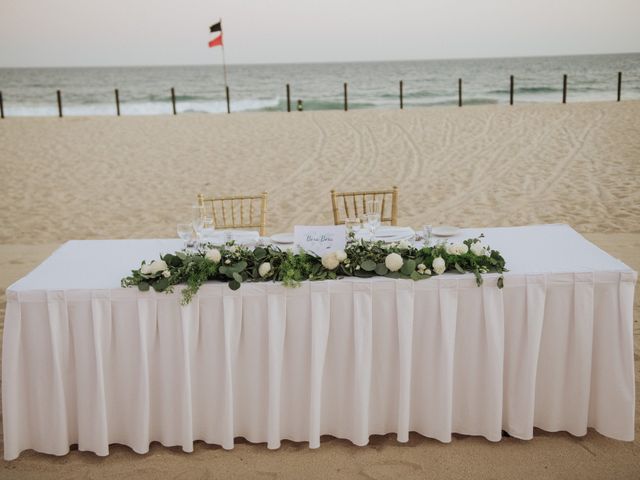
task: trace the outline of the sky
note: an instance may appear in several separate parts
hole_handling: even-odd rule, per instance
[[[208,30],[209,25],[223,18],[226,60],[229,64],[320,62],[496,57],[640,52],[640,0],[379,0],[108,0],[0,0],[0,67],[175,65],[191,65],[220,63],[220,48],[208,49],[207,42],[213,37]]]

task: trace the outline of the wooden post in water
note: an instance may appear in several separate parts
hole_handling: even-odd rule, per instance
[[[290,85],[288,84],[286,84],[286,88],[287,104],[287,112],[291,112],[291,106],[290,89]]]
[[[61,91],[59,90],[57,90],[57,100],[59,117],[62,118],[63,116],[62,104]]]
[[[115,89],[115,96],[116,106],[117,116],[121,116],[120,109],[119,93],[118,89]]]
[[[171,97],[172,105],[173,115],[177,115],[176,106],[175,90],[174,87],[171,87]]]
[[[0,93],[0,118],[3,119],[4,119],[4,115],[3,98],[1,90]]]
[[[514,76],[512,75],[510,75],[510,105],[513,105],[514,103]]]
[[[567,76],[565,73],[563,76],[563,90],[562,103],[565,104],[566,104],[567,94]]]
[[[400,100],[400,109],[403,109],[403,80],[400,80],[399,84]]]
[[[348,87],[346,81],[344,84],[344,110],[345,112],[348,111]]]
[[[617,101],[620,102],[621,100],[621,94],[622,76],[622,72],[618,72],[617,94]]]
[[[225,87],[226,95],[227,113],[229,114],[231,113],[230,108],[230,96],[229,89],[228,85],[226,86]]]
[[[462,107],[462,80],[460,77],[458,80],[458,106],[461,107]]]

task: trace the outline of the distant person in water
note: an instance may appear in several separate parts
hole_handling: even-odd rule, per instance
[[[297,102],[297,110],[299,111],[303,111],[303,103],[301,99],[298,99]]]

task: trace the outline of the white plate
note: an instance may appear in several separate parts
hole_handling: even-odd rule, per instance
[[[272,242],[280,244],[293,244],[294,242],[294,235],[291,233],[279,233],[271,236],[270,238]]]
[[[397,242],[403,240],[410,240],[414,237],[415,233],[410,227],[386,227],[376,230],[375,240],[381,240],[386,243],[392,243]]]
[[[440,226],[432,228],[432,235],[440,237],[450,237],[456,235],[460,232],[459,228],[451,226]]]
[[[203,237],[202,239],[204,243],[210,242],[216,245],[222,245],[225,241],[227,232],[232,237],[230,238],[236,242],[236,244],[243,245],[254,243],[258,241],[259,237],[259,233],[256,231],[228,230],[215,230],[213,235]]]
[[[414,233],[413,230],[407,227],[378,227],[376,230],[375,237],[383,239],[389,237],[403,237],[410,236]]]
[[[411,241],[414,235],[410,234],[411,235],[399,235],[391,237],[377,238],[376,239],[376,240],[381,241],[387,244],[398,242],[403,240],[410,241]]]

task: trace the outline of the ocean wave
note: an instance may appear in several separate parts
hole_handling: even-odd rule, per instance
[[[442,96],[442,92],[438,93],[432,90],[407,91],[406,88],[403,92],[403,98],[407,99],[416,98],[431,98],[435,97]],[[399,99],[399,91],[393,94],[387,93],[381,94],[380,97],[385,98]]]
[[[535,94],[554,93],[561,92],[563,88],[550,87],[543,86],[539,87],[514,87],[514,94],[520,93],[529,94]],[[488,93],[493,94],[510,94],[510,89],[505,88],[503,89],[496,89],[488,91]]]
[[[456,96],[455,98],[442,98],[438,100],[422,102],[405,102],[404,107],[421,107],[444,106],[458,106],[458,100]],[[465,98],[463,97],[463,106],[472,105],[491,105],[500,103],[498,99],[487,97],[479,97]]]
[[[120,107],[121,115],[167,115],[173,112],[170,98],[165,98],[163,102],[153,101],[138,101],[130,102],[121,100]],[[116,115],[116,109],[115,102],[111,103],[79,104],[63,104],[63,112],[64,116],[109,116]],[[178,113],[227,113],[226,100],[208,100],[180,101],[176,97],[176,109]],[[5,104],[5,113],[6,117],[17,116],[58,116],[57,105],[19,105]],[[282,105],[280,97],[266,99],[242,99],[231,102],[231,112],[250,111],[263,111]]]

